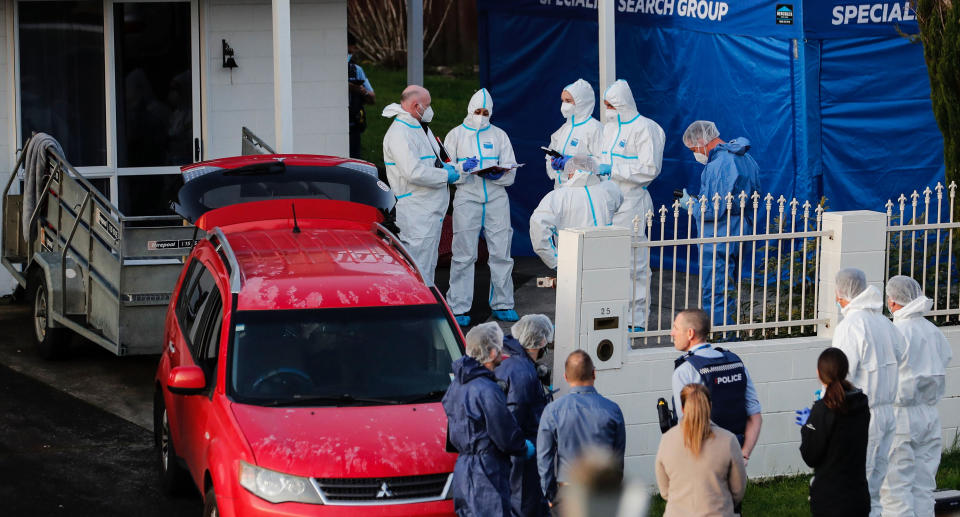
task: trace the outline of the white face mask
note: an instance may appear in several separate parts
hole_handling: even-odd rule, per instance
[[[429,123],[433,120],[434,113],[431,106],[428,106],[421,114],[421,121],[425,123]]]
[[[562,115],[565,119],[569,119],[574,113],[575,106],[573,103],[563,102],[562,101],[560,111]]]
[[[706,165],[708,162],[708,156],[702,153],[696,152],[694,152],[694,157],[697,162],[701,164]]]
[[[469,116],[473,126],[478,129],[482,128],[489,124],[490,116],[485,116],[481,114],[473,114]]]
[[[616,121],[618,116],[618,112],[615,109],[605,108],[605,112],[606,120],[609,121]]]

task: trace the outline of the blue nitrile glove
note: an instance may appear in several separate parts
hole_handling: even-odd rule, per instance
[[[448,163],[444,163],[443,167],[447,172],[448,175],[447,180],[448,183],[454,183],[460,178],[460,174],[456,170],[454,166]]]
[[[796,416],[795,423],[799,426],[804,426],[808,419],[811,411],[810,408],[804,408],[801,410],[795,410]]]
[[[559,171],[563,170],[566,163],[570,157],[564,156],[562,157],[556,157],[551,160],[551,165],[554,170]]]
[[[610,175],[612,170],[612,165],[608,164],[600,164],[597,168],[596,173],[601,176],[606,175]]]
[[[476,168],[480,161],[475,157],[469,157],[464,161],[462,165],[462,169],[464,172],[468,172]]]
[[[492,172],[488,174],[486,174],[485,178],[491,180],[499,180],[506,173],[504,172]]]
[[[526,449],[524,457],[526,459],[530,459],[534,456],[535,452],[535,447],[533,443],[529,440],[525,440]]]
[[[688,204],[692,199],[692,198],[688,193],[685,188],[684,188],[682,192],[682,195],[679,200],[680,206],[681,207],[685,208],[689,206]]]
[[[822,389],[819,389],[814,392],[815,398],[815,400],[821,400],[822,398]]]

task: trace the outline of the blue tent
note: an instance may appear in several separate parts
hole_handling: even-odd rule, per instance
[[[921,46],[905,37],[920,32],[908,0],[856,4],[833,0],[796,0],[792,3],[758,0],[616,0],[616,76],[629,81],[641,113],[659,123],[667,134],[662,173],[649,189],[656,206],[672,203],[672,190],[683,187],[696,193],[701,169],[679,137],[690,122],[697,119],[715,120],[724,139],[745,136],[754,143],[751,152],[760,166],[763,190],[813,202],[825,195],[830,210],[881,209],[888,198],[944,180],[942,138],[932,114],[929,83]],[[496,104],[495,123],[509,133],[519,161],[527,163],[510,189],[515,254],[531,254],[528,232],[529,215],[552,185],[542,170],[543,154],[538,149],[563,122],[559,110],[561,88],[581,76],[598,90],[598,32],[596,0],[478,0],[480,45],[480,83],[490,90]]]

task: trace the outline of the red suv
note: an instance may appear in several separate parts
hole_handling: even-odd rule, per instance
[[[172,296],[165,323],[165,348],[156,374],[155,435],[162,487],[169,492],[192,481],[204,496],[204,515],[452,515],[451,480],[456,455],[446,450],[446,417],[439,401],[452,379],[451,363],[463,354],[463,338],[437,288],[425,284],[408,254],[393,235],[381,225],[396,199],[369,164],[319,156],[268,155],[210,161],[184,168],[186,182],[179,195],[176,211],[208,233],[191,252]]]

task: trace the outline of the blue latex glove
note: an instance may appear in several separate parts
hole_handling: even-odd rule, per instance
[[[822,389],[819,389],[814,392],[815,398],[815,400],[821,400],[822,398]]]
[[[497,180],[501,178],[504,174],[504,172],[493,172],[488,174],[484,177],[487,179],[493,180]]]
[[[535,447],[533,443],[529,440],[525,440],[526,450],[524,456],[525,459],[530,459],[534,457],[535,451]]]
[[[804,408],[801,410],[795,410],[796,416],[795,423],[799,426],[804,426],[808,419],[811,411],[810,408]]]
[[[476,168],[480,161],[475,157],[469,157],[464,161],[462,165],[462,169],[464,172],[468,172]]]
[[[453,183],[460,178],[460,174],[456,170],[454,166],[448,163],[444,163],[443,167],[447,172],[448,176],[447,179],[447,183]]]
[[[564,156],[563,157],[559,157],[551,159],[551,166],[554,170],[558,171],[562,171],[565,165],[570,157]]]
[[[596,173],[601,176],[606,175],[610,175],[612,170],[612,165],[608,164],[601,164],[599,165],[598,165]]]
[[[688,207],[688,203],[692,200],[692,198],[688,193],[684,187],[682,194],[683,194],[679,200],[680,204],[680,207],[684,208]]]

